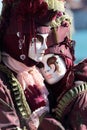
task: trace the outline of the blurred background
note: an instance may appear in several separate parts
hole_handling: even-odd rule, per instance
[[[87,58],[87,0],[66,0],[66,8],[70,9],[71,12],[73,16],[73,20],[74,24],[73,25],[74,29],[73,29],[74,31],[72,36],[72,40],[73,38],[76,42],[75,50],[76,62],[77,63],[85,58]]]
[[[72,39],[76,41],[75,52],[76,60],[75,62],[77,63],[87,57],[87,0],[66,0],[66,8],[70,14],[73,18],[73,30],[72,28],[73,32]],[[0,12],[1,14],[2,1],[3,0],[0,0]]]

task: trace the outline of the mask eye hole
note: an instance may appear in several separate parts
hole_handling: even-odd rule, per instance
[[[40,62],[36,65],[40,70],[40,68],[44,68],[44,64],[41,62]]]
[[[36,35],[38,41],[42,43],[43,43],[43,40],[42,36],[38,35]]]

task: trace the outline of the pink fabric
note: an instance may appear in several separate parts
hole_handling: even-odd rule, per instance
[[[38,130],[65,130],[61,123],[57,120],[52,117],[51,115],[47,114],[46,114],[39,127]]]
[[[76,80],[80,80],[85,81],[87,82],[87,58],[85,59],[77,64],[77,65],[74,66],[75,72],[75,74]]]
[[[35,66],[31,67],[29,67],[18,61],[17,61],[11,57],[11,56],[6,53],[2,53],[2,59],[5,65],[13,71],[17,73],[17,78],[19,81],[24,90],[27,88],[27,87],[36,85],[39,91],[40,91],[44,98],[48,105],[47,95],[49,94],[49,93],[45,86],[43,82],[43,78],[42,76]]]
[[[70,39],[70,27],[64,27],[60,26],[60,28],[59,26],[57,31],[58,35],[58,41],[59,43],[64,41],[64,39],[67,35]],[[61,33],[60,34],[60,32],[61,32]]]
[[[10,128],[13,129],[17,129],[15,128],[19,126],[20,128],[19,118],[17,116],[13,103],[9,90],[8,91],[7,86],[5,86],[1,80],[0,78],[0,126],[1,130],[9,130]]]
[[[32,111],[36,110],[36,109],[41,107],[44,106],[48,107],[49,109],[49,102],[47,97],[49,93],[48,92],[48,91],[45,86],[43,82],[43,78],[42,76],[35,66],[31,67],[29,67],[18,61],[17,61],[14,59],[9,55],[5,53],[1,54],[3,55],[2,57],[3,61],[7,67],[8,67],[13,71],[17,73],[17,78],[23,88],[27,101]]]
[[[66,107],[65,113],[63,114],[64,118],[64,120],[62,120],[64,124],[64,126],[65,124],[67,128],[65,129],[68,130],[87,130],[87,91],[85,91],[81,93]],[[66,115],[68,116],[65,116]]]

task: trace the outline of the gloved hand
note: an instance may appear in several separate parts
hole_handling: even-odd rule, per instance
[[[31,86],[30,84],[25,90],[24,92],[26,97],[27,102],[28,102],[30,107],[32,111],[37,110],[35,109],[42,107],[40,106],[45,106],[46,104],[44,99],[41,93],[37,87],[36,85]]]

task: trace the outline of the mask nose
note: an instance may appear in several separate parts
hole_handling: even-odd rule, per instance
[[[47,46],[46,41],[43,41],[42,48],[44,50],[48,49],[47,48]]]
[[[42,38],[43,37],[42,50],[46,50],[47,49],[47,45],[46,41],[48,34],[41,34]]]

